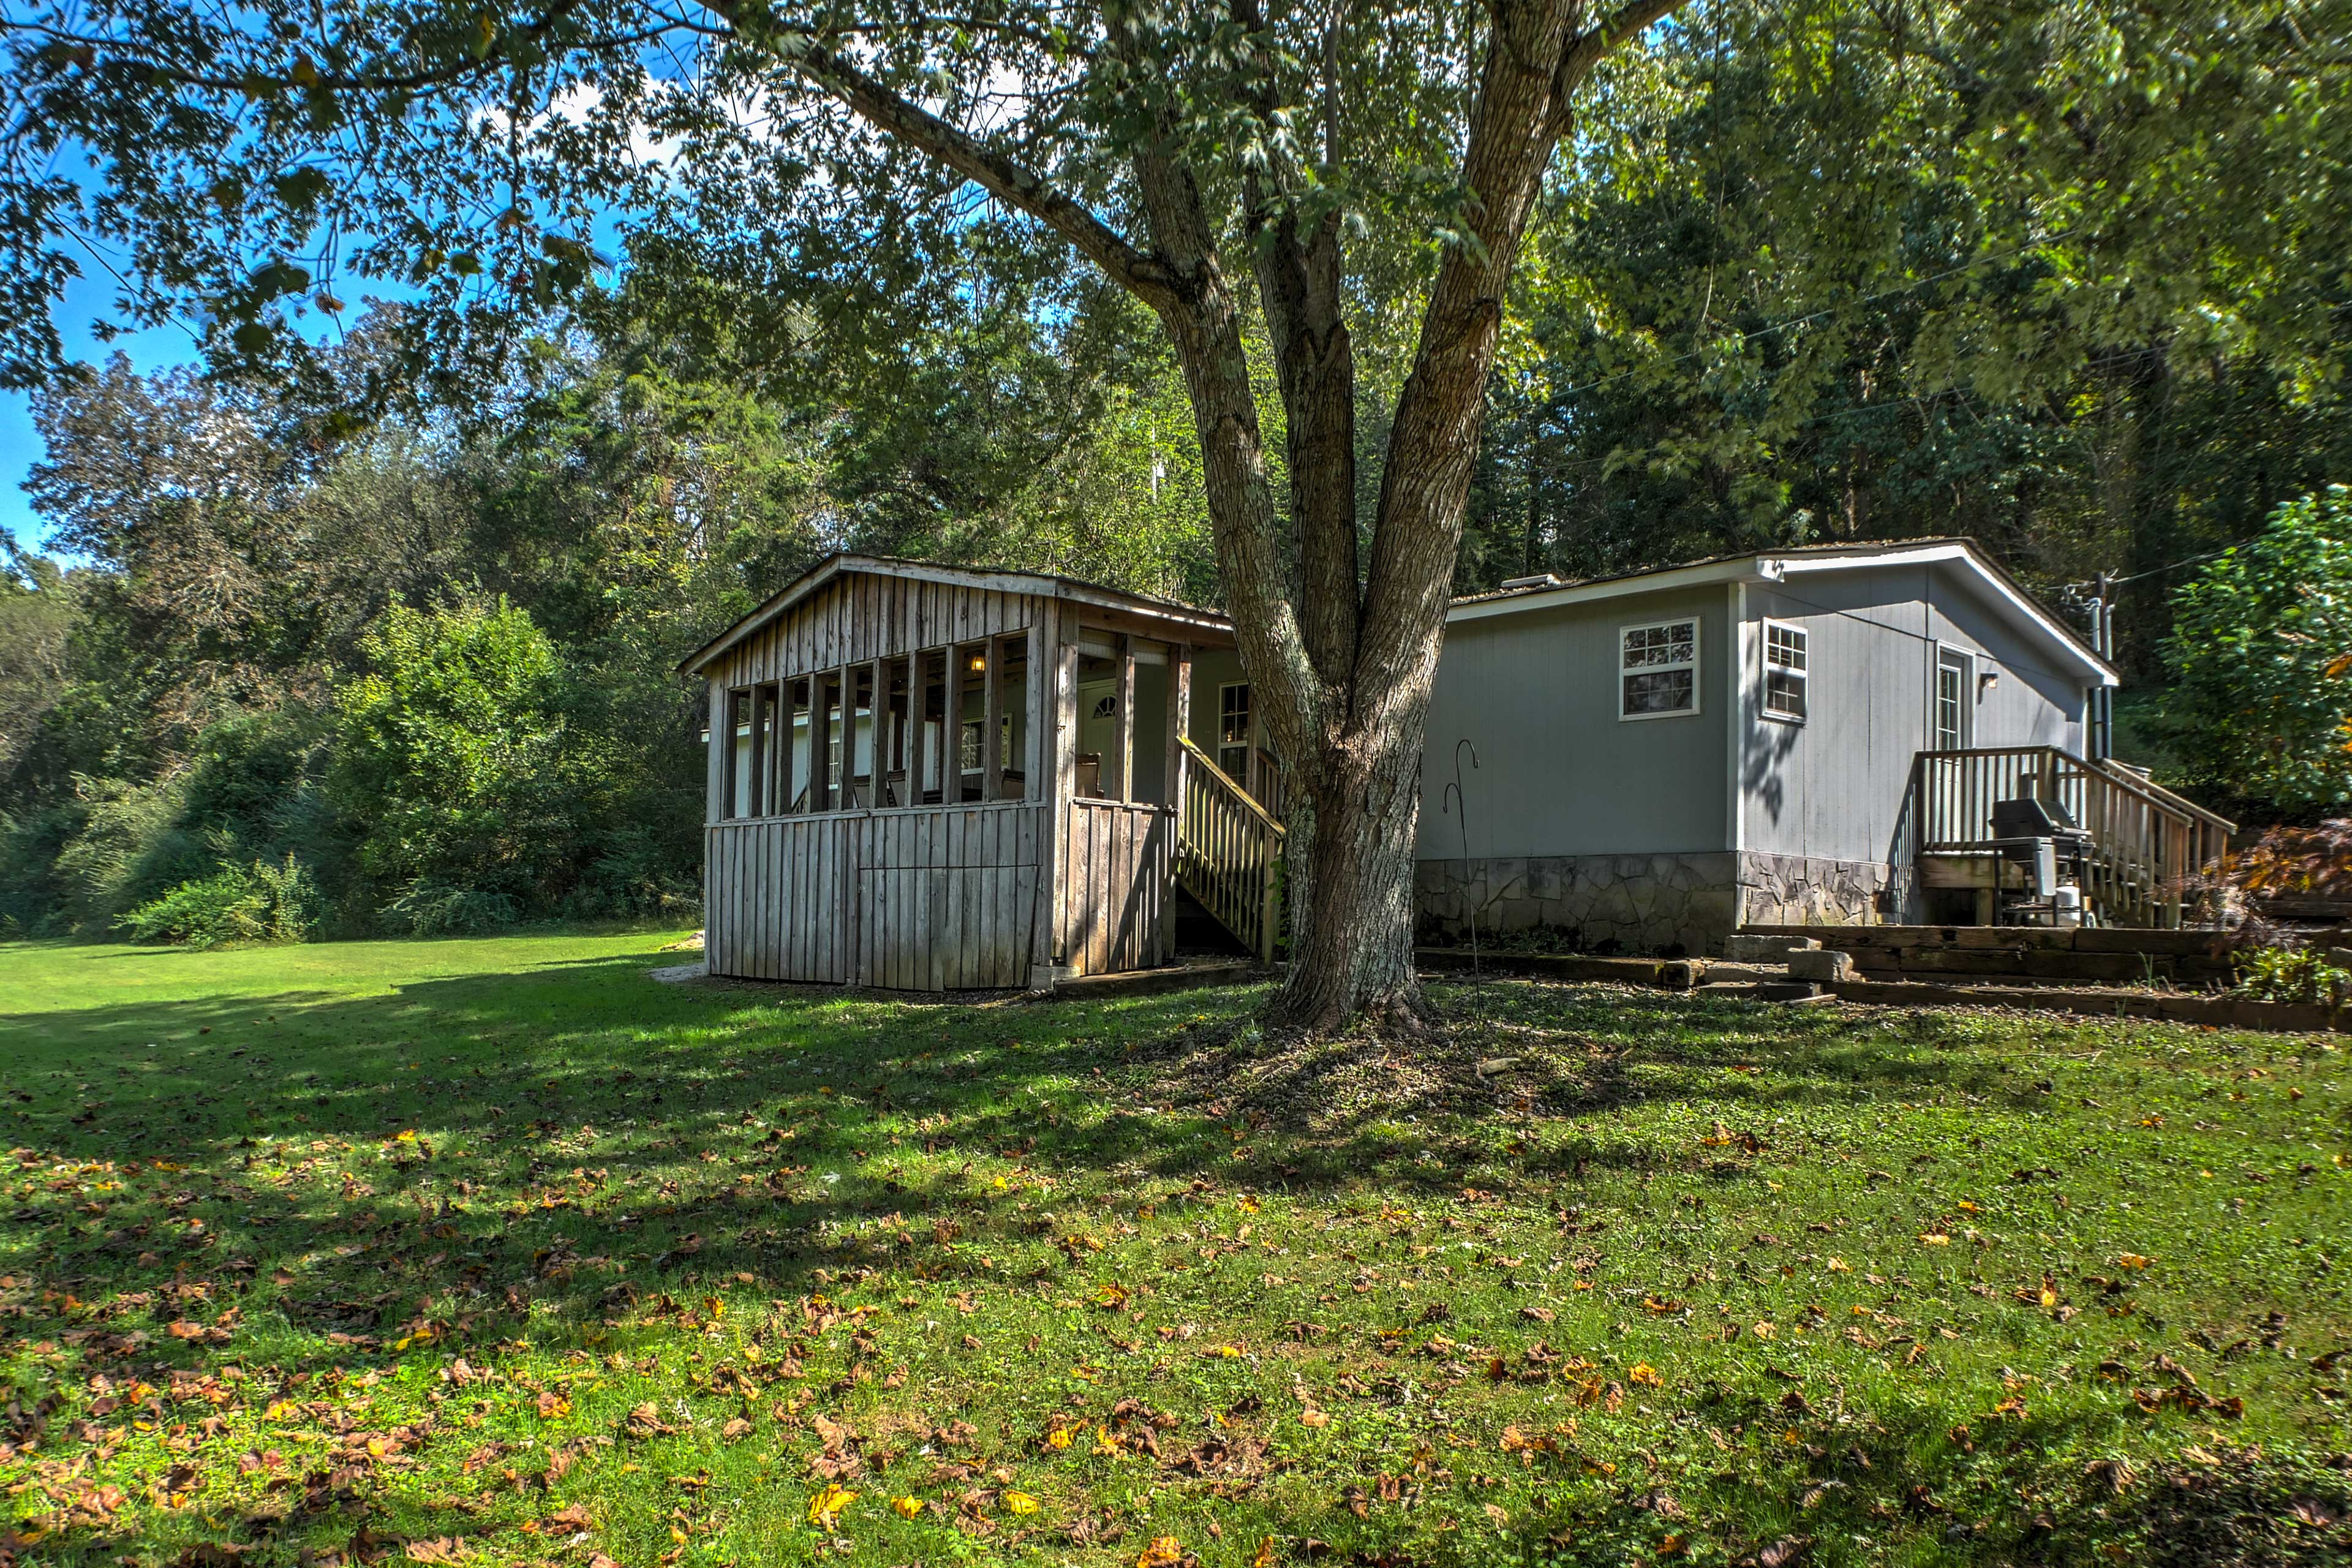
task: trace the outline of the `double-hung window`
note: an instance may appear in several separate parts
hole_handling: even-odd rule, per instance
[[[1769,620],[1764,622],[1763,670],[1763,711],[1768,718],[1802,723],[1808,716],[1808,683],[1809,663],[1808,633],[1804,628]]]
[[[1223,684],[1219,690],[1219,701],[1217,764],[1220,769],[1246,787],[1250,760],[1251,734],[1251,687],[1246,683]]]
[[[1698,666],[1699,631],[1696,617],[1658,623],[1621,627],[1620,715],[1625,721],[1691,714],[1699,712]]]

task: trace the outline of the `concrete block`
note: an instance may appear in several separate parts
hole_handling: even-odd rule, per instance
[[[1821,942],[1813,937],[1735,932],[1726,939],[1726,957],[1737,962],[1756,963],[1783,963],[1791,952],[1821,950]]]
[[[1779,1002],[1809,1002],[1824,995],[1818,985],[1809,981],[1777,981],[1761,984],[1755,988],[1755,994],[1759,999]]]
[[[1790,980],[1824,984],[1834,984],[1856,978],[1853,963],[1850,954],[1836,951],[1804,950],[1791,952],[1787,959]]]

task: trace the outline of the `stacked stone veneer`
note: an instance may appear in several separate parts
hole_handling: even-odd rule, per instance
[[[1591,952],[1719,953],[1728,934],[1743,924],[1857,924],[1895,918],[1910,891],[1883,865],[1746,852],[1696,852],[1674,854],[1508,858],[1420,861],[1416,867],[1416,908],[1423,939],[1459,943],[1466,939],[1474,918],[1480,934],[1537,931],[1553,934],[1561,948]],[[1892,889],[1897,909],[1882,914],[1878,895]]]

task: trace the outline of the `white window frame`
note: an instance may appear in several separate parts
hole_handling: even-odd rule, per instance
[[[1803,725],[1810,716],[1810,636],[1808,627],[1795,623],[1762,617],[1763,634],[1759,642],[1759,711],[1763,719],[1775,722]],[[1776,670],[1795,676],[1801,695],[1800,700],[1804,711],[1793,714],[1773,709],[1769,680]],[[1771,637],[1776,630],[1797,638],[1796,652],[1803,664],[1793,668],[1774,663]]]
[[[1701,712],[1704,700],[1702,618],[1695,614],[1663,620],[1620,625],[1615,632],[1620,658],[1616,679],[1620,722],[1696,716]],[[1629,667],[1625,662],[1627,637],[1635,632],[1669,629],[1685,626],[1690,628],[1691,700],[1687,707],[1648,712],[1628,712],[1626,703],[1626,683],[1628,676],[1677,666],[1651,666]]]
[[[1975,719],[1979,657],[1975,650],[1963,645],[1937,641],[1932,647],[1926,748],[1932,751],[1968,750],[1975,748]],[[1958,738],[1956,747],[1942,746],[1937,727],[1941,678],[1948,668],[1958,675],[1957,700]]]
[[[1232,774],[1237,783],[1245,783],[1245,777],[1256,734],[1255,695],[1251,681],[1221,682],[1217,688],[1218,700],[1214,721],[1213,756],[1221,769],[1224,768],[1224,752],[1236,747],[1242,751],[1243,773]],[[1238,742],[1225,740],[1226,693],[1237,689],[1247,693],[1244,700],[1244,734]]]

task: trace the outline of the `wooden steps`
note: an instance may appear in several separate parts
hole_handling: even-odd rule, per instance
[[[1277,879],[1286,831],[1277,819],[1188,737],[1180,734],[1178,842],[1174,868],[1177,883],[1264,964],[1273,963],[1279,922]]]

